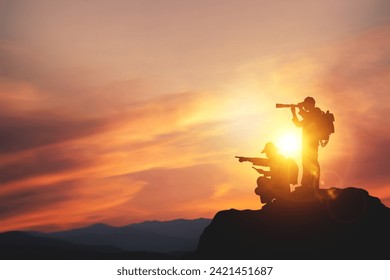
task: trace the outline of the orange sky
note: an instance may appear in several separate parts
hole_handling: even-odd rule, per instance
[[[336,130],[327,147],[320,149],[322,187],[359,187],[380,198],[385,205],[390,206],[390,131],[388,127],[390,81],[390,7],[387,0],[289,1],[221,1],[170,0],[164,1],[47,1],[0,1],[0,231],[23,229],[50,231],[78,227],[100,222],[118,226],[146,220],[169,220],[179,218],[213,217],[217,211],[225,209],[259,209],[259,198],[253,193],[257,176],[248,163],[238,163],[234,155],[261,156],[260,151],[267,141],[277,141],[285,132],[300,133],[292,124],[289,109],[275,109],[275,103],[297,103],[307,96],[314,96],[319,107],[334,113]],[[294,155],[300,165],[299,155]]]

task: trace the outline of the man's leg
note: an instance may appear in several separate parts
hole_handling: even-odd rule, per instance
[[[317,143],[312,143],[312,147],[310,149],[310,153],[308,158],[310,162],[310,174],[311,180],[310,184],[311,188],[315,191],[319,189],[320,175],[320,167],[318,159],[318,143],[316,142]]]
[[[313,161],[312,178],[312,186],[314,190],[318,190],[319,189],[320,181],[320,166],[318,161],[317,159],[314,163]]]
[[[311,172],[310,163],[309,154],[307,150],[303,150],[302,153],[302,173],[301,186],[304,187],[310,187],[311,183]]]
[[[301,185],[304,186],[309,187],[314,190],[318,190],[319,188],[320,168],[318,160],[318,141],[313,141],[306,144],[305,148],[302,154],[302,161],[303,169]]]

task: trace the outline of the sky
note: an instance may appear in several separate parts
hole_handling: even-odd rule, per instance
[[[390,6],[387,0],[329,0],[325,1],[201,0],[96,0],[92,1],[0,0],[0,231],[17,230],[57,231],[101,223],[118,226],[149,220],[212,218],[218,211],[228,209],[258,209],[262,207],[255,193],[257,174],[248,163],[239,163],[235,156],[263,156],[260,152],[266,142],[280,143],[286,133],[299,139],[301,131],[292,124],[290,109],[275,109],[275,103],[298,103],[308,96],[315,97],[317,107],[335,114],[335,131],[326,147],[320,147],[321,188],[361,187],[390,207],[390,132],[388,119],[390,115]],[[288,154],[300,164],[300,150]]]

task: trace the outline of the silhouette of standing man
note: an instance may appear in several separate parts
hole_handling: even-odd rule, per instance
[[[319,134],[319,119],[321,116],[321,110],[317,107],[315,107],[315,99],[312,97],[306,97],[303,102],[300,103],[296,106],[292,106],[291,110],[293,117],[292,122],[298,127],[302,127],[302,175],[301,186],[310,188],[314,190],[319,190],[320,166],[318,160]],[[296,107],[298,107],[299,111],[298,114],[303,118],[299,121],[296,111]]]

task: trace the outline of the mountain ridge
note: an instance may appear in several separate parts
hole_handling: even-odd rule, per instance
[[[246,209],[242,210],[233,209],[219,211],[212,219],[200,218],[192,220],[182,219],[167,221],[147,221],[119,227],[115,227],[100,223],[72,230],[49,233],[11,231],[0,234],[0,245],[3,249],[0,253],[1,259],[204,259],[350,259],[390,259],[390,244],[387,239],[390,234],[390,209],[377,198],[372,196],[364,189],[352,187],[342,189],[336,188],[324,189],[314,192],[298,188],[286,199],[278,199],[257,210]]]
[[[288,199],[280,199],[266,205],[261,210],[239,210],[233,209],[220,211],[214,216],[213,220],[200,237],[195,258],[202,259],[384,259],[390,259],[390,245],[388,241],[390,234],[390,210],[378,198],[370,196],[366,190],[353,187],[343,189],[335,188],[321,189],[317,192],[299,189],[293,192]]]
[[[12,231],[0,233],[0,242],[6,245],[7,239],[14,240],[19,240],[19,243],[26,243],[26,248],[21,247],[16,245],[17,250],[9,250],[14,251],[13,255],[22,256],[25,249],[25,256],[33,256],[32,252],[26,252],[32,248],[38,249],[40,244],[45,244],[45,249],[48,249],[47,244],[52,244],[52,251],[58,251],[58,258],[62,258],[62,254],[72,259],[79,257],[71,254],[64,244],[71,244],[67,247],[76,249],[73,251],[88,251],[88,247],[92,252],[90,255],[94,258],[104,258],[101,248],[110,248],[108,258],[115,255],[117,258],[139,256],[143,258],[156,257],[165,259],[173,256],[180,257],[195,250],[200,236],[204,229],[211,221],[211,219],[203,218],[196,219],[179,219],[167,221],[148,221],[116,227],[101,223],[93,224],[85,227],[62,231],[48,233],[33,231],[26,232],[20,231]],[[56,254],[49,250],[36,256],[39,258],[44,255],[48,255],[52,256]],[[3,258],[7,258],[6,254],[3,250]],[[87,256],[88,254],[81,253],[81,256]]]
[[[12,231],[25,232],[33,234],[42,234],[46,235],[71,233],[80,231],[80,232],[99,229],[97,230],[113,229],[117,229],[141,226],[147,224],[170,224],[178,222],[206,221],[206,223],[212,220],[208,218],[201,217],[199,218],[191,219],[187,219],[181,218],[170,220],[148,220],[140,222],[119,226],[115,226],[100,222],[80,227],[73,228],[64,230],[45,232],[41,231],[27,230],[13,230],[0,232],[0,234],[3,233]]]

